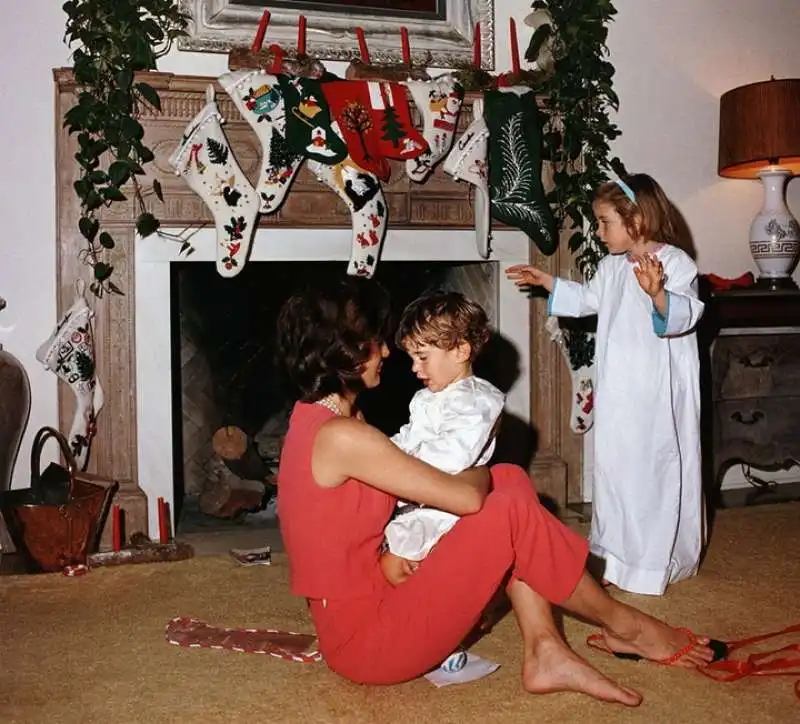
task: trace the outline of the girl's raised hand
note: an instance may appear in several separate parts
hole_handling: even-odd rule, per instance
[[[506,277],[519,287],[530,286],[540,286],[545,288],[548,292],[552,292],[553,288],[553,276],[535,267],[527,265],[516,265],[506,269]]]
[[[654,254],[646,254],[637,259],[637,263],[634,267],[634,272],[641,287],[651,298],[655,298],[664,288],[664,272],[663,265]]]

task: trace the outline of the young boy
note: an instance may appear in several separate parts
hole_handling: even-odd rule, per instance
[[[425,386],[413,396],[410,405],[410,421],[391,439],[404,451],[446,472],[454,474],[473,466],[486,464],[494,451],[496,429],[504,403],[504,394],[487,381],[473,375],[472,364],[490,336],[488,318],[482,307],[456,292],[435,292],[415,300],[404,310],[395,338],[398,346],[408,353],[413,361],[412,370]],[[423,560],[438,541],[458,521],[458,516],[447,512],[400,501],[396,515],[387,526],[385,532],[388,551],[386,565],[400,565],[392,556],[415,563]],[[406,572],[412,564],[404,563]]]

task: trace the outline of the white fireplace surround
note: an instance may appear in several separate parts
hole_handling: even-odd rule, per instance
[[[211,262],[215,261],[216,233],[212,227],[197,232],[190,240],[196,251],[188,257],[178,255],[179,245],[154,236],[137,240],[135,246],[135,304],[138,483],[148,497],[150,537],[158,536],[157,499],[162,496],[174,514],[173,445],[171,359],[170,268],[172,262]],[[530,387],[531,351],[529,305],[526,298],[513,284],[503,281],[505,269],[512,265],[529,262],[529,239],[519,231],[499,231],[493,234],[491,258],[486,261],[477,253],[474,230],[388,230],[379,264],[395,262],[496,262],[497,268],[495,291],[496,327],[499,333],[514,345],[519,356],[520,375],[508,394],[506,409],[521,420],[530,421]],[[248,263],[341,261],[343,274],[349,257],[351,229],[275,229],[258,229]]]

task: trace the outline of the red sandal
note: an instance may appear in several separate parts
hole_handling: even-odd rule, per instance
[[[602,633],[591,634],[586,641],[587,645],[591,648],[614,656],[619,659],[634,661],[646,660],[664,666],[673,666],[697,644],[697,636],[688,629],[682,628],[678,630],[686,634],[689,640],[685,646],[666,659],[648,659],[636,653],[614,651],[609,648]],[[714,654],[713,662],[719,662],[727,657],[730,646],[724,642],[714,639],[710,639],[708,644]]]

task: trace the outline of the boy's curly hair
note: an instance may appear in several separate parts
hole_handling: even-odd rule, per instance
[[[471,350],[470,360],[474,360],[491,336],[488,317],[484,309],[477,303],[468,299],[458,292],[437,291],[423,296],[410,303],[403,312],[395,337],[396,344],[403,349],[411,345],[430,345],[446,350],[452,349],[464,342],[469,343]]]
[[[278,358],[302,401],[313,402],[333,393],[359,392],[363,387],[361,376],[363,364],[368,360],[375,344],[382,344],[388,337],[390,303],[386,290],[377,281],[348,277],[291,296],[284,304],[279,314],[277,340]]]

